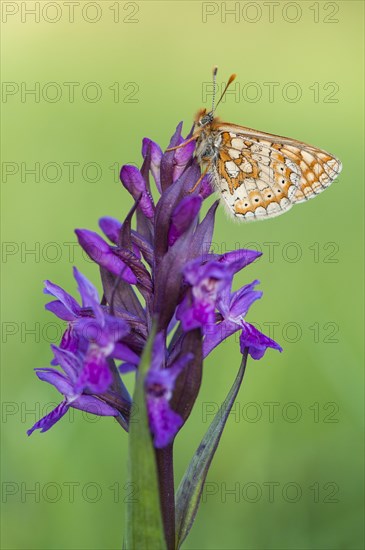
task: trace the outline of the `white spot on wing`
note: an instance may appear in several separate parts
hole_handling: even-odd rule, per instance
[[[225,167],[227,172],[229,176],[233,178],[237,177],[238,173],[239,173],[239,169],[236,164],[232,161],[228,161],[225,163]]]
[[[233,147],[240,150],[244,148],[247,148],[243,141],[243,139],[235,137],[233,137],[233,139],[231,141],[232,147]],[[234,135],[234,134],[230,134],[231,137],[236,135]]]
[[[255,211],[255,216],[260,217],[267,216],[268,214],[265,208],[261,206],[259,206]]]
[[[297,187],[293,185],[288,188],[288,197],[290,201],[294,196],[296,194],[297,188]],[[300,193],[302,192],[300,191],[299,191]]]
[[[238,198],[239,199],[243,200],[244,198],[246,201],[248,196],[247,191],[250,190],[245,184],[242,184],[234,191],[233,195],[233,199],[235,202]],[[255,188],[256,187],[252,188],[255,189]]]
[[[225,178],[221,178],[220,181],[220,185],[218,181],[218,186],[223,194],[224,191],[225,193],[229,192],[229,190],[227,182]]]
[[[268,166],[270,163],[270,157],[268,156],[263,156],[257,153],[255,153],[252,155],[252,159],[259,163],[261,165],[263,165]]]
[[[331,181],[329,176],[324,172],[319,176],[319,179],[320,183],[324,184],[329,184]]]
[[[284,210],[288,208],[291,203],[289,199],[284,197],[284,198],[281,199],[280,204],[281,208]]]
[[[240,169],[245,172],[247,173],[251,173],[252,171],[252,167],[251,163],[246,160],[248,159],[244,159],[240,166]]]
[[[310,164],[313,160],[313,155],[308,152],[304,150],[302,150],[301,153],[301,155],[304,160],[307,164]]]
[[[229,149],[228,153],[231,158],[235,159],[239,158],[240,154],[240,151],[236,149],[231,149],[233,148]]]
[[[299,166],[296,164],[291,160],[287,158],[286,157],[285,162],[286,166],[292,171],[300,175],[301,173]]]
[[[299,175],[294,172],[293,171],[290,175],[290,180],[294,185],[298,185],[299,183]]]
[[[247,190],[248,191],[256,190],[257,186],[257,184],[254,178],[245,178],[243,184],[241,184],[240,188],[244,186]]]
[[[277,203],[273,202],[274,203],[270,203],[267,207],[267,210],[268,214],[273,214],[279,212],[280,212],[280,207]]]

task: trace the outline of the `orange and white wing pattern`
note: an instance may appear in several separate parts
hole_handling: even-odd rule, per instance
[[[246,221],[269,218],[280,215],[290,209],[293,204],[305,201],[314,197],[330,186],[342,169],[340,161],[329,153],[298,141],[267,134],[244,128],[227,126],[216,133],[215,145],[219,152],[210,170],[214,184],[221,194],[231,213],[238,218]]]

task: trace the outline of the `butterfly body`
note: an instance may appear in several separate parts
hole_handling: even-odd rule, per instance
[[[230,213],[241,220],[248,221],[259,219],[265,219],[280,215],[288,210],[295,204],[312,198],[327,188],[341,171],[342,166],[338,159],[325,151],[296,140],[262,132],[221,121],[205,110],[201,110],[196,117],[196,130],[197,134],[196,157],[203,171],[209,174],[213,186],[220,194]]]

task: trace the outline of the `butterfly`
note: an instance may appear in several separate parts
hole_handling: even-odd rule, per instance
[[[172,150],[185,145],[196,139],[195,155],[203,173],[192,190],[196,188],[207,173],[215,190],[219,192],[229,212],[242,221],[251,221],[271,218],[282,214],[290,209],[294,204],[307,201],[328,188],[341,171],[342,167],[341,162],[333,155],[323,150],[293,139],[263,132],[237,125],[223,122],[214,116],[215,108],[214,104],[217,68],[213,69],[213,82],[214,88],[212,109],[208,113],[206,109],[200,109],[195,119],[195,125],[192,137]],[[217,104],[219,104],[236,75],[231,76]]]

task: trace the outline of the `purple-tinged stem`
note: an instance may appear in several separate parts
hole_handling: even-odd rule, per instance
[[[159,482],[161,509],[164,526],[167,549],[170,550],[174,550],[175,546],[175,506],[174,483],[173,456],[173,443],[164,448],[156,450],[156,457]]]

